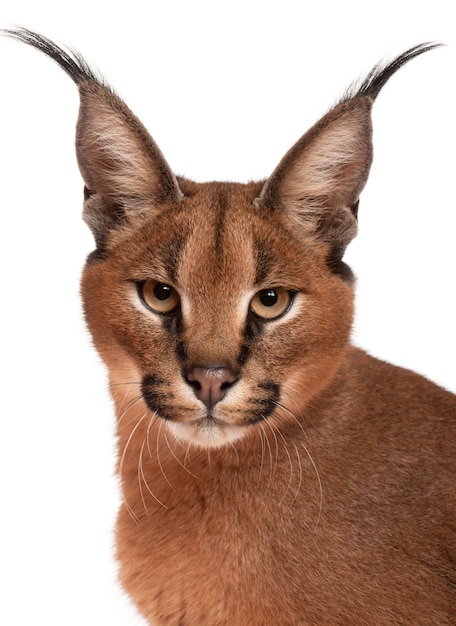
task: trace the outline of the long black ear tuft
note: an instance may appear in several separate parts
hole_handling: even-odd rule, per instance
[[[408,61],[440,45],[425,43],[408,50],[387,64],[375,66],[362,83],[351,87],[340,102],[315,125],[291,148],[265,183],[255,204],[266,208],[280,210],[304,227],[309,234],[317,236],[329,244],[329,260],[336,267],[340,263],[346,247],[357,232],[357,211],[360,194],[366,182],[372,160],[372,144],[371,111],[374,100],[389,78]]]
[[[66,49],[59,46],[48,38],[25,28],[19,28],[15,29],[5,29],[0,32],[10,37],[37,49],[55,61],[72,79],[78,85],[84,81],[90,81],[101,84],[109,88],[102,76],[95,72],[89,65],[80,53],[70,48]]]
[[[345,100],[351,98],[363,96],[368,96],[375,100],[379,93],[386,83],[392,76],[396,72],[405,64],[416,57],[426,52],[442,46],[443,44],[427,42],[418,45],[405,51],[390,62],[386,64],[378,64],[372,69],[360,85],[355,84],[350,87],[343,99]]]
[[[156,144],[142,124],[99,74],[94,71],[79,53],[71,49],[64,49],[45,37],[26,29],[2,31],[8,35],[39,50],[54,60],[78,85],[80,97],[80,109],[76,135],[76,149],[79,167],[85,184],[84,218],[93,231],[98,247],[104,247],[109,232],[121,223],[149,213],[156,205],[177,202],[182,196],[176,178]]]

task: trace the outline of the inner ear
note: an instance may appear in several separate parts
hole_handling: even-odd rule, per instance
[[[106,230],[117,225],[121,218],[137,215],[158,205],[178,201],[182,196],[176,178],[155,142],[141,123],[125,104],[111,91],[102,85],[87,81],[79,85],[81,104],[77,127],[76,146],[78,162],[86,187],[84,214],[86,220],[94,232],[96,239],[106,235]]]
[[[372,159],[372,134],[370,114],[373,101],[369,98],[359,98],[341,104],[325,116],[298,141],[285,156],[263,187],[259,200],[259,204],[284,210],[297,219],[305,222],[320,223],[325,218],[329,218],[328,212],[334,212],[341,208],[355,206],[367,179]]]

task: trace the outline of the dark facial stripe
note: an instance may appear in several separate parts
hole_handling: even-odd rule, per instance
[[[255,283],[260,284],[264,283],[269,275],[270,275],[276,264],[276,259],[274,255],[268,251],[268,247],[266,243],[255,239],[253,246],[253,250],[255,266]]]
[[[217,254],[221,250],[223,243],[223,237],[225,217],[229,207],[229,205],[225,189],[221,186],[218,186],[217,193],[214,201],[216,212],[215,231],[214,235],[215,249]]]
[[[184,333],[182,313],[180,307],[176,312],[171,315],[167,315],[163,316],[162,321],[163,326],[169,335],[169,344],[172,349],[172,346],[178,359],[181,364],[185,363],[187,357],[185,344],[183,340],[183,331]]]
[[[170,278],[173,282],[177,282],[177,278],[183,249],[185,245],[185,241],[184,237],[175,237],[158,251],[157,255],[162,262]]]

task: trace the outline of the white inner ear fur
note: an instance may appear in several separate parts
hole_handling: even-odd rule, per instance
[[[142,124],[118,97],[100,87],[89,86],[81,90],[81,106],[76,141],[78,161],[82,175],[89,190],[100,195],[114,204],[133,209],[135,213],[140,213],[142,209],[149,210],[155,202],[176,201],[184,196],[177,185],[177,180],[156,144]]]
[[[140,140],[124,120],[113,115],[112,109],[101,102],[94,102],[90,118],[86,123],[83,141],[85,159],[92,169],[91,173],[99,178],[102,185],[109,188],[109,195],[116,197],[131,197],[132,195],[144,198],[152,198],[159,181],[149,155],[145,152]]]
[[[365,111],[350,111],[334,121],[326,128],[322,130],[306,148],[301,156],[292,163],[280,187],[280,195],[282,200],[289,205],[295,205],[308,197],[316,202],[323,201],[334,207],[355,201],[354,195],[365,181],[366,170],[370,164],[370,150],[365,134]]]

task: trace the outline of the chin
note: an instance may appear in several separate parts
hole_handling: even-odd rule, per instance
[[[249,430],[247,426],[241,426],[233,425],[208,418],[204,418],[200,420],[192,422],[184,422],[166,421],[167,430],[181,443],[204,449],[219,449],[232,444],[245,436]]]

